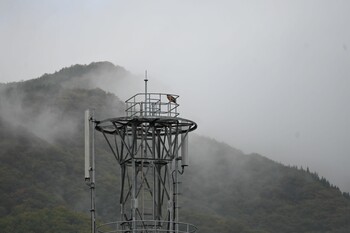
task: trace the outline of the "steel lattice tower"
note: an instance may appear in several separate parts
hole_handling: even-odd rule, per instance
[[[86,136],[85,177],[91,187],[91,206],[92,228],[93,233],[98,232],[104,233],[109,232],[151,233],[156,232],[195,232],[197,228],[190,224],[179,222],[178,199],[179,192],[178,187],[179,182],[178,175],[184,173],[184,167],[188,165],[188,134],[197,128],[197,124],[190,120],[178,117],[178,95],[172,95],[161,93],[147,93],[147,75],[145,81],[145,93],[138,93],[126,101],[126,116],[97,121],[89,111],[86,112],[86,127],[94,129],[102,133],[113,155],[121,167],[121,186],[120,201],[121,212],[120,221],[104,224],[96,228],[95,223],[94,163],[93,142],[92,130],[86,129]]]

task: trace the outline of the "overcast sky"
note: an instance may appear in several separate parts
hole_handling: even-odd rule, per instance
[[[151,91],[170,92],[180,94],[181,116],[195,121],[200,125],[197,132],[225,142],[247,153],[256,152],[285,164],[308,166],[346,191],[350,191],[350,105],[350,1],[334,0],[299,0],[213,1],[196,0],[159,1],[73,0],[42,1],[30,0],[0,0],[0,82],[19,81],[38,77],[45,73],[52,73],[64,67],[74,64],[88,64],[94,61],[110,61],[140,76],[146,68],[149,73]],[[165,90],[152,90],[152,82],[162,82]]]

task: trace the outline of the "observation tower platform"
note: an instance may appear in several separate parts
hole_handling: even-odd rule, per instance
[[[145,93],[139,93],[126,100],[126,116],[110,118],[100,121],[93,118],[93,114],[86,112],[86,135],[86,143],[90,145],[90,129],[99,131],[104,136],[112,154],[119,164],[121,173],[120,178],[121,189],[119,203],[121,211],[117,221],[100,225],[96,228],[95,222],[94,183],[94,152],[89,153],[94,147],[86,146],[85,163],[85,179],[89,181],[92,188],[92,232],[107,233],[118,232],[143,233],[167,232],[174,233],[183,233],[196,232],[197,228],[193,224],[179,222],[179,210],[178,199],[180,194],[179,187],[179,178],[189,164],[188,159],[188,134],[197,128],[197,124],[193,121],[179,117],[179,95],[160,93],[147,93],[147,81],[146,83]]]

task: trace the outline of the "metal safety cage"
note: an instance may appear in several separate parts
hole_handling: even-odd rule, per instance
[[[126,115],[131,117],[136,116],[162,116],[177,117],[179,114],[177,109],[179,105],[176,102],[179,96],[174,94],[156,93],[138,93],[125,101],[126,105]],[[168,100],[170,96],[172,101]]]

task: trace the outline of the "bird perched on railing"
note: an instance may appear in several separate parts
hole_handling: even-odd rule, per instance
[[[172,102],[176,104],[176,98],[173,96],[169,94],[167,94],[167,100],[168,98],[169,102]]]

